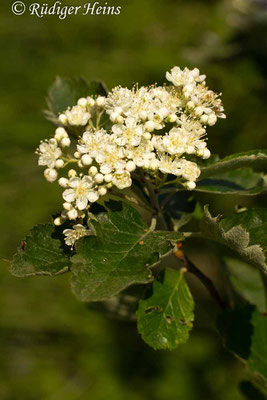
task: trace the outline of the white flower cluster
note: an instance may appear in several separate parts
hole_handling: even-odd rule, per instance
[[[58,170],[74,162],[76,168],[68,170],[68,174],[58,179],[58,184],[66,190],[63,192],[64,208],[60,218],[55,219],[55,224],[60,224],[66,219],[75,221],[74,229],[65,231],[67,244],[72,246],[79,235],[86,234],[79,223],[85,218],[91,203],[95,202],[113,187],[123,189],[131,186],[132,182],[131,176],[134,171],[138,174],[138,169],[142,168],[148,173],[161,179],[163,174],[171,174],[176,176],[178,181],[191,191],[196,187],[195,183],[201,172],[199,166],[191,159],[195,157],[206,159],[211,157],[205,139],[207,125],[214,126],[218,117],[225,118],[222,102],[219,95],[208,89],[205,83],[205,75],[201,75],[197,68],[192,70],[175,67],[165,75],[171,85],[143,87],[135,86],[131,89],[116,86],[107,96],[81,98],[76,105],[59,115],[59,121],[64,127],[57,128],[53,139],[42,141],[37,151],[39,155],[39,165],[48,166],[43,175],[51,183],[58,178]],[[78,133],[72,156],[65,151],[71,144],[67,130],[70,134],[74,128]],[[109,119],[108,129],[102,128],[101,121],[105,115]]]

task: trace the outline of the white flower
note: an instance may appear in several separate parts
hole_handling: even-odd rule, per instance
[[[201,172],[201,171],[197,164],[193,162],[185,160],[182,160],[181,168],[182,170],[182,174],[183,178],[189,181],[196,181],[199,176]]]
[[[138,146],[140,143],[141,139],[144,129],[143,130],[143,125],[137,125],[136,119],[135,119],[131,117],[127,117],[125,120],[125,125],[113,125],[112,130],[114,134],[114,140],[117,145],[122,146],[128,145],[133,146]]]
[[[107,133],[104,129],[102,129],[95,132],[91,130],[92,131],[87,131],[84,133],[77,146],[77,150],[82,154],[86,154],[87,152],[93,159],[97,155],[100,150],[104,147],[107,142],[108,138]]]
[[[167,155],[162,155],[160,158],[159,166],[159,170],[164,173],[167,174],[173,174],[173,161],[171,157]]]
[[[61,156],[62,152],[60,148],[58,147],[57,142],[55,139],[51,139],[47,141],[41,141],[40,145],[36,152],[39,156],[38,165],[43,166],[47,166],[50,168],[54,168],[55,166],[56,160]]]
[[[77,105],[66,111],[65,114],[66,117],[69,124],[75,126],[83,126],[87,124],[91,116],[91,114],[84,109],[84,108],[79,105]]]
[[[138,147],[134,147],[126,152],[127,157],[133,161],[138,167],[142,167],[146,164],[147,164],[148,160],[151,160],[156,157],[156,155],[153,151],[154,147],[151,141],[141,141],[140,145]]]
[[[85,236],[87,236],[91,233],[89,229],[88,231],[83,225],[79,224],[73,226],[73,229],[66,229],[62,232],[65,236],[65,243],[69,246],[73,247],[76,241],[81,238]]]
[[[180,67],[176,66],[171,69],[171,71],[166,73],[166,79],[173,83],[174,86],[183,86],[188,85],[185,91],[192,92],[193,90],[196,82],[201,82],[205,80],[206,76],[204,75],[200,75],[200,71],[196,68],[192,70],[187,69],[189,68],[184,68],[184,70],[181,70]],[[189,85],[192,85],[192,87],[190,86]]]
[[[114,110],[119,108],[121,109],[121,113],[126,114],[129,110],[132,104],[134,99],[134,95],[133,91],[132,91],[127,88],[123,88],[119,86],[113,89],[108,95],[105,106],[106,111],[110,116],[114,111],[118,116],[118,113]]]
[[[124,169],[125,165],[126,165],[125,154],[124,148],[121,147],[115,144],[109,144],[104,147],[95,155],[95,159],[100,165],[100,170],[102,174],[107,174],[115,170]]]
[[[95,201],[99,198],[97,192],[93,189],[94,185],[93,179],[88,176],[83,176],[82,179],[78,177],[71,178],[69,181],[69,185],[70,189],[65,190],[63,193],[63,199],[67,202],[71,203],[75,203],[79,210],[83,210],[88,206],[88,201],[91,202]]]
[[[131,186],[132,182],[130,173],[127,171],[116,171],[114,175],[113,176],[112,183],[117,187],[120,189],[123,189]]]
[[[179,128],[172,128],[170,132],[166,135],[163,137],[162,142],[165,149],[169,154],[174,155],[180,155],[184,153],[186,149],[187,139],[187,138],[183,131]]]
[[[142,168],[153,177],[163,174],[171,174],[180,178],[179,182],[189,190],[193,190],[201,171],[197,164],[186,159],[188,154],[205,159],[211,157],[206,142],[206,126],[215,124],[219,117],[225,117],[220,95],[207,88],[204,75],[200,75],[198,68],[192,69],[175,67],[165,75],[171,84],[159,86],[140,87],[136,85],[131,89],[116,86],[107,96],[81,98],[74,107],[70,108],[59,117],[62,124],[85,127],[77,144],[77,148],[72,151],[67,131],[62,127],[57,128],[53,139],[42,142],[37,152],[39,156],[39,165],[48,166],[44,173],[47,180],[52,182],[58,178],[56,168],[66,167],[71,163],[75,165],[74,169],[70,169],[66,174],[67,178],[62,177],[57,181],[64,189],[63,197],[65,201],[61,216],[62,220],[67,219],[74,220],[85,217],[85,213],[89,208],[91,203],[96,201],[115,185],[120,190],[132,185],[131,173],[139,174],[138,168]],[[101,120],[102,114],[108,114],[109,120],[106,130],[95,128],[94,124],[101,127],[106,121]],[[94,120],[90,121],[92,111],[95,116]],[[83,174],[88,168],[88,175]]]

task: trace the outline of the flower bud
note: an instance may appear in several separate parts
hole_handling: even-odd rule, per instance
[[[200,119],[202,123],[206,124],[208,122],[209,116],[205,114],[203,114]]]
[[[57,141],[59,142],[63,139],[62,138],[67,136],[67,134],[66,130],[62,127],[58,127],[55,132],[55,136],[54,136]]]
[[[105,174],[104,179],[104,181],[108,183],[112,181],[112,174]]]
[[[210,157],[211,155],[210,150],[206,149],[204,149],[202,158],[205,159],[211,158]]]
[[[56,217],[58,218],[54,218],[56,219],[53,221],[55,226],[60,226],[62,223],[62,221],[60,217]]]
[[[44,175],[46,180],[51,183],[55,181],[57,178],[58,174],[56,170],[54,169],[47,168],[46,170],[45,168]]]
[[[78,105],[84,107],[88,106],[87,105],[87,99],[85,98],[80,98],[78,101]]]
[[[88,154],[84,154],[81,158],[82,164],[85,166],[91,165],[92,161],[92,159]]]
[[[70,211],[72,208],[72,204],[68,202],[64,202],[63,204],[63,208],[68,211]]]
[[[99,96],[96,100],[96,105],[99,107],[103,107],[105,105],[106,99],[104,96]]]
[[[71,210],[67,212],[68,217],[70,220],[74,220],[78,217],[78,213],[76,209],[71,209]]]
[[[100,187],[98,190],[98,192],[100,196],[104,196],[107,192],[107,189],[104,187]]]
[[[189,181],[185,183],[184,185],[189,191],[190,189],[190,191],[195,189],[196,185],[197,184],[193,181]]]
[[[78,159],[81,157],[81,153],[77,151],[75,152],[74,153],[74,157]]]
[[[147,121],[145,124],[145,128],[148,132],[152,132],[155,128],[155,123],[152,121]]]
[[[60,122],[64,125],[66,125],[68,121],[66,115],[62,113],[63,114],[60,114],[58,118]]]
[[[64,165],[64,161],[61,159],[57,159],[59,160],[56,160],[55,164],[56,168],[62,168]]]
[[[69,182],[67,178],[61,177],[58,181],[58,183],[61,187],[66,188],[68,187]]]
[[[128,161],[126,165],[126,170],[129,172],[131,172],[135,170],[136,168],[136,164],[132,161]]]
[[[95,176],[98,172],[98,169],[94,166],[93,166],[89,168],[89,173],[91,176]]]
[[[70,139],[67,137],[68,138],[63,138],[61,142],[61,145],[64,147],[69,147],[71,143]]]
[[[173,123],[176,121],[177,121],[178,118],[176,114],[171,114],[167,119],[168,122]]]
[[[87,102],[88,106],[93,107],[95,104],[95,100],[91,97],[87,97]]]
[[[208,119],[207,124],[208,122],[208,125],[212,126],[216,124],[217,120],[217,118],[215,114],[211,114]]]
[[[145,132],[143,135],[144,139],[149,140],[151,139],[151,134],[149,132]]]
[[[74,169],[70,169],[72,170],[69,170],[68,175],[69,178],[75,177],[77,174],[77,173]]]
[[[188,109],[194,109],[195,107],[195,103],[193,101],[189,101],[189,103],[188,101],[186,105]]]
[[[104,175],[100,173],[97,173],[94,178],[95,180],[95,182],[99,183],[99,184],[103,182],[104,180]]]

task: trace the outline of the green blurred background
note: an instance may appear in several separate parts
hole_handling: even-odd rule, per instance
[[[118,84],[130,85],[134,82],[145,84],[164,81],[165,71],[175,65],[197,67],[208,76],[208,85],[216,91],[222,91],[227,117],[209,131],[209,148],[222,156],[232,153],[266,146],[267,40],[265,1],[165,0],[114,0],[113,4],[122,6],[121,16],[70,16],[64,21],[51,16],[40,19],[29,15],[16,16],[11,13],[11,0],[0,4],[1,79],[0,138],[1,197],[0,202],[1,219],[0,322],[0,400],[74,400],[78,399],[143,400],[202,399],[227,400],[258,399],[253,395],[243,395],[239,383],[247,377],[243,366],[224,350],[215,332],[207,329],[204,319],[197,316],[197,324],[188,343],[171,353],[154,352],[142,343],[132,324],[113,321],[89,309],[74,298],[69,290],[68,277],[17,279],[8,273],[8,262],[20,241],[34,224],[49,221],[50,215],[61,208],[61,189],[44,181],[34,151],[40,140],[51,135],[54,128],[43,118],[46,91],[56,76],[71,77],[80,75],[90,79],[101,78],[111,87]],[[208,200],[214,212],[232,212],[236,199],[215,196]],[[207,268],[207,259],[200,248],[195,256],[200,265],[216,278],[216,259],[211,257]],[[263,205],[267,197],[237,199],[240,205]],[[85,4],[78,0],[67,1],[63,4]],[[203,290],[204,302],[208,300]]]

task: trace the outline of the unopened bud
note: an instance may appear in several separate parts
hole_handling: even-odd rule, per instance
[[[105,97],[101,96],[99,96],[96,100],[96,105],[99,107],[103,107],[105,105],[106,99]]]
[[[71,143],[70,139],[67,137],[66,139],[66,137],[62,139],[61,143],[62,147],[69,147]]]
[[[60,114],[58,118],[60,122],[64,125],[66,125],[68,121],[66,115],[64,114]]]
[[[58,174],[56,170],[54,169],[47,168],[44,172],[45,179],[49,182],[51,183],[55,181],[57,178]]]
[[[87,105],[87,99],[85,98],[80,98],[78,101],[78,105],[84,107],[88,106]]]
[[[78,213],[76,209],[73,209],[67,212],[68,217],[70,220],[74,220],[78,217]]]
[[[72,178],[76,176],[77,174],[77,173],[74,169],[70,169],[72,170],[69,170],[68,175],[69,178]]]
[[[64,165],[64,161],[61,159],[57,159],[59,160],[56,160],[55,164],[56,168],[62,168]]]
[[[61,177],[58,181],[58,183],[61,187],[66,188],[68,187],[68,184],[69,182],[67,178]]]

